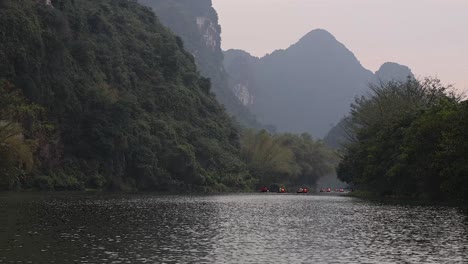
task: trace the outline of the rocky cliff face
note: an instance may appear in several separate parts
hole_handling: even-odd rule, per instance
[[[210,18],[201,16],[203,17],[196,17],[197,25],[199,30],[203,37],[205,46],[213,52],[217,52],[220,46],[219,35],[220,37],[219,26],[214,23]]]
[[[216,97],[236,119],[245,125],[253,127],[259,126],[256,119],[238,98],[235,94],[242,94],[242,88],[231,86],[228,80],[228,76],[224,68],[223,61],[223,53],[221,49],[221,28],[218,22],[218,16],[210,0],[137,0],[142,4],[151,8],[163,23],[168,27],[183,40],[184,46],[189,52],[193,54],[196,63],[202,75],[211,79],[212,86],[212,90],[216,95]]]
[[[254,73],[255,69],[254,68],[259,61],[259,59],[242,50],[231,50],[225,53],[224,59],[226,70],[230,75],[229,76],[230,82],[236,96],[246,107],[251,107],[255,102],[255,86],[256,86]]]
[[[236,89],[236,96],[265,124],[271,124],[277,127],[279,131],[300,133],[308,132],[317,137],[324,137],[329,130],[349,111],[349,107],[355,97],[362,94],[367,90],[368,84],[380,80],[388,80],[396,76],[412,76],[409,68],[393,63],[387,63],[375,74],[363,67],[353,53],[328,32],[320,29],[311,31],[295,44],[284,50],[278,50],[261,58],[254,57],[244,51],[230,50],[225,52],[225,67]]]

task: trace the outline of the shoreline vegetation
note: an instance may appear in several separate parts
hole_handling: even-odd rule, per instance
[[[440,80],[434,79],[417,80],[410,78],[404,82],[392,82],[371,86],[371,91],[365,96],[356,99],[350,114],[345,120],[344,128],[348,137],[341,154],[342,158],[337,170],[339,179],[346,182],[358,191],[357,195],[364,197],[408,198],[409,200],[438,203],[466,203],[468,196],[468,102],[463,100],[463,96],[453,92],[452,87],[442,85]]]

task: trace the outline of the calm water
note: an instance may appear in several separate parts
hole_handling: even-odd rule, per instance
[[[454,208],[440,207],[388,205],[377,204],[341,196],[285,195],[265,194],[261,195],[188,196],[51,194],[44,196],[34,195],[0,194],[0,263],[263,263],[267,262],[276,263],[468,263],[468,222],[466,213]]]

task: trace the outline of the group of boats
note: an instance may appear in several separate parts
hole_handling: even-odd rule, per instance
[[[285,188],[283,187],[275,188],[271,188],[275,190],[271,190],[267,187],[262,187],[261,189],[260,187],[260,192],[264,193],[268,192],[285,193],[287,192]],[[308,193],[309,191],[310,190],[306,187],[301,187],[295,192],[298,193]]]
[[[287,192],[285,188],[283,187],[277,187],[271,188],[265,187],[261,187],[260,190],[260,192],[265,193],[269,192],[276,193],[285,193]],[[343,188],[333,190],[333,189],[329,187],[327,188],[321,188],[320,191],[322,193],[327,193],[338,192],[342,193],[345,192]],[[297,189],[296,193],[308,193],[309,191],[310,190],[306,187],[299,187],[301,188]]]
[[[337,189],[332,190],[331,188],[321,188],[320,191],[321,193],[325,192],[329,193],[334,192],[342,192],[340,193],[344,192],[344,189],[343,188]]]

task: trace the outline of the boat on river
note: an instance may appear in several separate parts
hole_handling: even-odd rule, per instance
[[[299,188],[297,192],[298,193],[308,193],[308,188],[304,187],[306,188]]]

